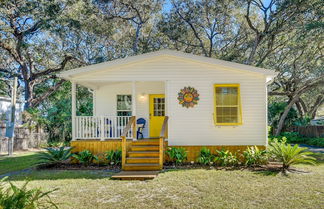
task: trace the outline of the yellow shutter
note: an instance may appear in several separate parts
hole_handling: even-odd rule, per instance
[[[214,99],[215,105],[214,109],[215,113],[214,116],[214,120],[216,125],[241,125],[242,123],[241,98],[240,100],[240,88],[239,84],[215,84],[214,87]]]

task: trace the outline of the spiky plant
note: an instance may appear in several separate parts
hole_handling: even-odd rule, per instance
[[[293,146],[284,142],[279,142],[276,140],[270,144],[269,148],[269,152],[272,156],[275,159],[282,163],[282,169],[285,170],[289,169],[290,166],[295,164],[302,163],[316,164],[316,160],[313,156],[312,158],[313,153],[308,151],[307,152],[307,148],[303,148],[298,146],[297,144]]]
[[[60,147],[56,148],[50,147],[49,148],[45,148],[46,150],[46,152],[44,152],[40,153],[39,164],[54,164],[63,163],[63,162],[68,160],[72,155],[71,150],[74,148],[72,147]]]
[[[50,199],[49,194],[57,189],[51,190],[53,191],[44,192],[37,188],[33,189],[28,189],[27,186],[28,182],[24,183],[20,188],[11,183],[6,181],[8,179],[4,178],[0,180],[0,209],[25,209],[48,208],[58,208],[56,204]]]

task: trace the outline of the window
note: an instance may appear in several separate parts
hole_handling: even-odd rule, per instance
[[[216,125],[238,125],[242,124],[241,99],[240,101],[240,89],[239,84],[215,84],[214,86],[215,98],[214,97],[215,103],[215,109],[214,120]]]
[[[130,95],[117,95],[117,116],[132,116],[132,96]]]
[[[153,114],[155,116],[165,116],[165,98],[154,98],[153,101],[154,105]]]

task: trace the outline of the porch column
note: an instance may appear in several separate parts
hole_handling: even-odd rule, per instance
[[[133,81],[132,84],[132,115],[135,116],[136,116],[136,101],[137,103],[136,98],[136,81]]]
[[[76,132],[75,128],[76,114],[76,85],[75,81],[72,81],[72,88],[71,92],[72,98],[72,109],[71,113],[72,119],[72,141],[75,141],[76,139],[75,130]]]
[[[136,109],[136,104],[137,102],[136,97],[137,99],[136,92],[136,81],[132,81],[132,115],[136,117]],[[132,128],[133,134],[132,134],[133,136],[133,140],[136,140],[137,136],[135,135],[137,135],[136,130],[136,118],[135,119],[133,126],[133,130]]]

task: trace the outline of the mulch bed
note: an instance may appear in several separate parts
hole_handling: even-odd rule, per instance
[[[250,167],[245,166],[241,165],[237,166],[228,166],[228,167],[212,165],[206,165],[187,163],[180,164],[176,165],[177,164],[168,163],[164,164],[163,172],[175,170],[201,169],[212,170],[247,170],[257,172],[282,172],[282,164],[275,162],[271,162],[265,165]],[[42,165],[37,167],[37,169],[44,170],[108,170],[113,172],[117,172],[121,171],[121,165],[103,165],[93,164],[86,166],[81,164],[75,163],[60,163],[62,164]],[[305,171],[298,170],[293,168],[292,168],[288,171],[296,173],[309,173]]]
[[[234,166],[226,166],[228,167],[213,165],[206,165],[196,164],[186,163],[177,165],[168,163],[164,165],[164,169],[165,171],[179,169],[208,169],[213,170],[211,169],[220,170],[242,170],[261,171],[269,171],[278,172],[282,171],[282,165],[281,163],[271,162],[266,165],[262,165],[258,166],[248,167],[244,165]]]
[[[59,164],[43,165],[37,167],[37,169],[54,170],[107,170],[115,172],[119,172],[121,170],[121,166],[119,165],[103,165],[93,164],[86,166],[82,164],[74,163],[63,163]]]

